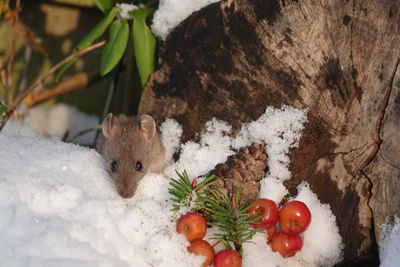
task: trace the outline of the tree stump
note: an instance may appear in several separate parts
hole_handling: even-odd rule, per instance
[[[293,178],[285,183],[291,193],[295,193],[296,187],[302,180],[307,181],[322,203],[328,203],[336,217],[340,233],[345,244],[343,265],[356,261],[369,261],[369,267],[378,264],[376,239],[381,235],[379,227],[388,216],[400,215],[400,144],[400,72],[398,68],[400,51],[400,5],[398,1],[382,0],[360,1],[332,0],[280,0],[224,0],[220,3],[213,4],[193,14],[176,28],[167,38],[160,56],[160,69],[153,74],[143,93],[139,113],[150,113],[159,122],[171,116],[183,125],[183,140],[195,139],[204,127],[205,122],[214,117],[228,122],[236,132],[242,124],[258,118],[268,106],[279,107],[283,104],[309,109],[307,123],[298,148],[292,149],[290,168]]]

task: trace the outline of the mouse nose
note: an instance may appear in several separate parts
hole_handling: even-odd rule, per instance
[[[131,198],[133,195],[133,190],[130,190],[130,188],[126,186],[125,186],[121,188],[120,193],[121,197],[126,198]]]

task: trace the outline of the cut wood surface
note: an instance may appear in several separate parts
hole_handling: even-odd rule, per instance
[[[226,121],[237,131],[242,124],[257,119],[268,106],[280,107],[283,103],[300,109],[308,108],[308,121],[303,132],[299,148],[292,149],[290,168],[293,178],[285,183],[293,195],[300,181],[307,181],[322,203],[329,203],[336,218],[344,244],[344,263],[358,260],[378,264],[376,240],[380,235],[380,225],[396,214],[400,217],[400,97],[400,73],[398,69],[400,52],[400,2],[387,0],[353,1],[307,0],[301,1],[225,0],[220,3],[213,4],[193,14],[173,31],[166,40],[160,58],[160,69],[153,74],[143,94],[139,109],[139,113],[149,113],[159,122],[171,117],[175,118],[183,127],[183,141],[197,138],[204,128],[204,123],[214,117]]]

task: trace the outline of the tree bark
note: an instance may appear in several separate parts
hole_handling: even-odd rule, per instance
[[[358,1],[302,0],[225,0],[220,3],[213,4],[193,14],[176,28],[166,40],[160,58],[160,69],[153,74],[142,96],[139,112],[152,114],[158,122],[172,116],[183,126],[183,141],[195,139],[204,128],[204,123],[214,117],[226,121],[237,131],[242,124],[258,118],[268,106],[279,107],[283,104],[309,109],[307,122],[298,148],[292,150],[290,168],[293,178],[285,184],[293,195],[300,181],[307,181],[322,203],[328,203],[337,219],[339,230],[345,244],[343,264],[359,259],[378,265],[376,238],[380,236],[379,226],[389,217],[400,216],[400,170],[400,73],[398,69],[400,52],[400,2],[385,0]]]

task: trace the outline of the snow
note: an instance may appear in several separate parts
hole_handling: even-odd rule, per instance
[[[80,111],[76,108],[72,106],[64,104],[56,104],[50,107],[42,106],[37,106],[24,111],[22,109],[22,121],[27,123],[38,133],[42,135],[53,136],[57,137],[61,139],[68,133],[67,141],[72,141],[71,138],[83,131],[99,124],[99,117],[92,115],[88,115]],[[75,139],[74,143],[82,144],[86,145],[93,144],[95,140],[96,133],[95,131],[91,131]]]
[[[220,0],[160,0],[159,7],[154,14],[152,26],[152,30],[155,35],[165,40],[169,33],[184,20],[190,15],[194,12],[199,10],[204,7],[212,3],[218,2]]]
[[[283,181],[290,178],[291,175],[288,169],[289,161],[288,153],[291,148],[298,147],[298,142],[301,136],[301,131],[304,127],[303,125],[307,120],[306,116],[307,110],[298,110],[284,104],[280,110],[268,107],[263,115],[256,121],[244,125],[241,130],[233,145],[237,148],[248,145],[252,142],[264,142],[269,156],[268,163],[270,170],[269,176]]]
[[[162,140],[166,147],[167,159],[163,175],[149,174],[144,177],[132,199],[123,199],[118,195],[105,170],[103,159],[95,150],[73,144],[61,142],[59,138],[38,135],[26,124],[10,121],[0,134],[0,266],[196,266],[201,266],[202,258],[187,252],[188,243],[183,236],[176,233],[168,194],[168,177],[176,178],[175,169],[182,171],[186,169],[190,177],[204,174],[218,163],[223,162],[240,147],[255,141],[264,142],[269,157],[267,164],[270,169],[263,180],[260,195],[279,202],[286,193],[282,181],[291,177],[288,167],[290,149],[298,145],[303,127],[307,120],[307,110],[299,110],[283,105],[280,109],[269,107],[258,120],[245,124],[236,138],[229,137],[231,126],[214,118],[206,124],[206,128],[198,143],[193,142],[181,143],[182,127],[172,119],[166,120],[160,127]],[[272,252],[270,246],[266,245],[264,234],[257,234],[251,242],[244,245],[243,266],[330,266],[342,259],[342,243],[335,220],[328,205],[321,203],[305,182],[298,186],[298,195],[293,198],[307,203],[312,215],[312,221],[307,231],[303,233],[304,248],[292,258],[284,259],[277,253]],[[210,238],[215,229],[209,229],[206,238],[211,243],[215,243]],[[175,162],[171,155],[180,150],[180,159]],[[223,249],[220,243],[215,251]],[[57,118],[51,114],[48,118]]]
[[[131,11],[139,8],[138,6],[131,4],[124,3],[120,3],[115,5],[122,11],[119,13],[118,13],[121,18],[124,19],[131,20],[133,19],[131,15],[127,14]]]
[[[180,146],[180,139],[183,132],[182,126],[174,120],[172,119],[168,119],[160,126],[160,130],[162,133],[161,139],[163,144],[167,144],[169,145],[165,145],[165,165],[171,165],[173,162],[173,156],[175,152],[177,152]]]
[[[185,169],[190,177],[203,175],[214,168],[215,165],[226,160],[228,156],[234,153],[230,148],[231,139],[225,134],[231,132],[231,127],[225,122],[219,121],[214,118],[213,120],[206,123],[206,130],[202,135],[199,143],[197,143],[190,141],[180,146],[181,151],[179,160],[164,169],[164,173],[169,177],[175,176],[175,169],[180,171]],[[167,151],[168,149],[169,144],[165,144]]]
[[[399,266],[400,258],[400,218],[395,215],[393,225],[387,222],[381,226],[381,235],[380,239],[378,243],[379,247],[379,252],[381,264],[380,267],[395,267]],[[388,217],[387,220],[388,222]]]
[[[202,259],[186,252],[187,241],[175,232],[175,224],[170,221],[168,211],[169,207],[167,190],[169,181],[164,177],[151,174],[144,178],[136,195],[127,201],[119,197],[112,185],[104,168],[101,156],[95,150],[61,142],[56,138],[39,137],[25,125],[10,121],[0,135],[0,201],[0,266],[171,266],[182,266],[182,262],[198,267]]]

